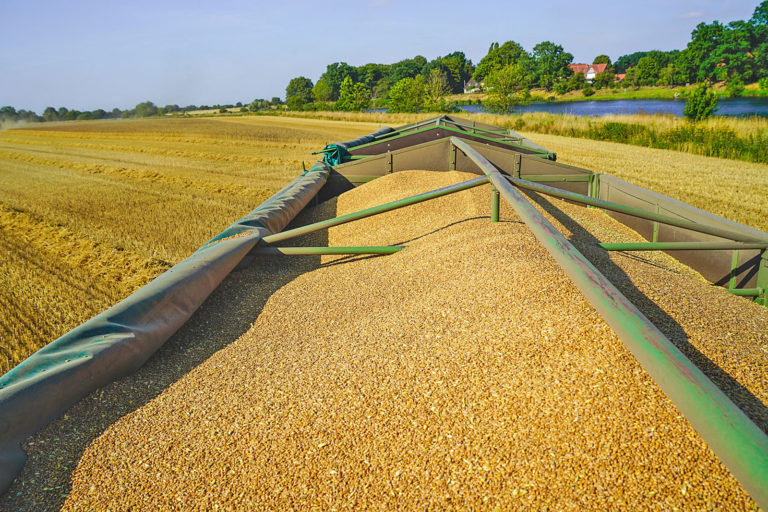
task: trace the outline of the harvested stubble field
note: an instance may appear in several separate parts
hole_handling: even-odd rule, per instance
[[[732,160],[721,159],[657,149],[645,148],[610,142],[584,140],[554,135],[534,134],[524,134],[537,142],[557,153],[559,162],[586,168],[602,173],[610,174],[634,184],[669,196],[728,219],[768,232],[768,165]]]
[[[460,509],[523,510],[755,509],[752,501],[511,210],[502,204],[502,223],[489,223],[490,192],[487,186],[335,228],[294,241],[302,245],[406,244],[407,249],[388,257],[283,259],[265,258],[261,264],[233,274],[193,320],[144,369],[90,396],[26,443],[30,459],[23,473],[0,504],[9,509],[55,507],[63,503],[63,510]],[[635,241],[638,236],[600,212],[556,201],[538,200],[540,210],[765,431],[768,426],[768,311],[705,283],[701,277],[663,254],[610,255],[594,246],[594,240]],[[303,213],[298,223],[312,222],[470,178],[464,173],[406,172],[379,179]],[[241,336],[230,325],[249,326]]]
[[[183,119],[61,123],[0,132],[0,374],[4,373],[45,344],[113,304],[188,255],[238,217],[243,216],[297,174],[312,151],[333,140],[347,140],[372,131],[379,125],[298,119],[253,117],[233,119]]]

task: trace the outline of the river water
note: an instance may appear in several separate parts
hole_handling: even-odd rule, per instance
[[[653,114],[671,114],[682,117],[685,104],[685,100],[659,100],[639,99],[637,100],[617,100],[585,101],[561,103],[537,102],[515,107],[513,113],[536,112],[546,112],[556,114],[567,114],[581,116],[599,116],[609,114],[636,114],[640,113]],[[721,99],[715,115],[734,116],[768,116],[768,98],[736,98],[732,99]],[[483,105],[466,105],[458,107],[467,112],[483,112]]]

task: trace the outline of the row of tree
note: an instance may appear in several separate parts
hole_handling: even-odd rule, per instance
[[[484,85],[489,94],[488,107],[503,111],[513,103],[525,101],[533,87],[562,94],[579,88],[588,96],[601,87],[617,87],[616,74],[626,74],[621,85],[628,87],[647,85],[671,86],[714,81],[729,82],[729,90],[735,93],[743,89],[743,82],[768,78],[768,0],[764,0],[757,6],[751,19],[723,24],[717,21],[710,24],[701,23],[692,31],[691,40],[683,50],[637,52],[619,57],[614,64],[606,54],[596,57],[592,64],[608,64],[590,85],[581,73],[574,74],[569,66],[574,56],[559,45],[547,40],[536,45],[530,54],[517,42],[493,43],[476,67],[460,50],[430,61],[421,55],[389,65],[372,63],[357,67],[341,62],[331,64],[315,83],[303,76],[292,79],[286,89],[286,104],[293,110],[327,108],[331,101],[337,110],[366,110],[375,105],[388,107],[390,111],[413,111],[445,108],[445,94],[463,92],[465,82],[471,78]]]
[[[619,57],[614,64],[606,54],[594,58],[593,64],[607,64],[605,71],[588,84],[582,73],[572,73],[570,66],[574,56],[552,41],[544,41],[534,46],[530,54],[517,42],[493,43],[484,57],[475,66],[460,50],[429,61],[421,55],[391,64],[371,63],[356,67],[343,62],[331,63],[315,83],[303,76],[292,79],[286,89],[286,105],[293,110],[335,108],[339,110],[362,111],[377,106],[386,106],[392,112],[407,111],[446,110],[452,108],[444,96],[463,92],[465,83],[471,78],[484,86],[489,95],[486,106],[503,112],[530,97],[531,87],[562,94],[572,90],[581,90],[588,96],[601,87],[617,87],[616,74],[626,74],[621,84],[625,87],[647,85],[668,86],[726,80],[730,94],[737,95],[744,87],[744,82],[761,80],[761,89],[768,89],[768,0],[762,0],[749,20],[731,22],[725,25],[717,21],[699,24],[692,33],[691,40],[683,50],[637,52]],[[0,108],[0,121],[48,121],[126,118],[185,113],[189,111],[215,109],[223,112],[233,108],[248,111],[271,109],[283,104],[280,98],[258,99],[249,104],[188,106],[168,105],[160,107],[146,101],[131,109],[81,111],[49,107],[40,115],[28,110],[16,110],[9,106]]]
[[[98,109],[91,111],[81,111],[64,107],[57,108],[47,107],[40,116],[32,111],[21,109],[17,111],[14,107],[6,106],[0,108],[0,122],[45,122],[79,120],[142,118],[146,117],[172,115],[183,115],[189,112],[203,110],[216,110],[224,112],[234,109],[253,112],[270,109],[283,104],[282,100],[278,97],[274,97],[270,100],[262,99],[256,99],[246,106],[241,102],[223,105],[188,105],[184,107],[174,104],[159,107],[150,101],[139,103],[132,109],[123,110],[116,108],[109,111]]]

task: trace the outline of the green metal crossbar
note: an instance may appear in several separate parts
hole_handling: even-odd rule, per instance
[[[731,288],[727,289],[731,294],[739,296],[748,296],[755,297],[763,295],[765,291],[763,288]]]
[[[489,180],[487,176],[483,176],[464,182],[428,192],[348,214],[277,233],[263,237],[263,241],[267,243],[273,243],[328,228],[404,207],[487,184]]]
[[[444,115],[437,117],[438,118],[415,123],[378,136],[373,139],[377,141],[392,137],[398,134],[412,133],[416,130],[425,126],[430,127],[444,125],[442,126],[452,125],[473,130],[473,133],[482,132],[493,136],[497,138],[504,139],[518,143],[522,141],[522,138],[513,136],[503,131],[496,131],[469,125],[449,119]]]
[[[404,249],[404,246],[354,246],[352,247],[257,247],[251,250],[251,254],[262,255],[355,255],[376,254],[383,255],[396,253]]]
[[[490,180],[546,249],[558,262],[573,282],[607,322],[664,392],[685,416],[710,447],[761,507],[768,507],[768,437],[695,365],[638,309],[562,235],[491,163],[464,141],[452,137],[452,143],[484,171]]]
[[[376,139],[370,142],[349,149],[351,151],[357,151],[386,141],[395,140],[404,137],[428,131],[434,129],[434,123],[429,123],[411,131],[406,130],[402,132],[390,132],[386,134],[380,139]],[[514,148],[515,147],[529,151],[533,154],[542,157],[547,157],[551,154],[544,150],[538,148],[525,146],[519,142],[520,140],[510,136],[509,139],[503,139],[491,137],[487,135],[476,133],[478,134],[471,134],[472,136],[486,141],[506,144]],[[441,127],[448,132],[464,135],[466,132],[450,126],[445,125]]]
[[[597,245],[606,250],[611,251],[659,251],[682,250],[731,250],[754,249],[768,249],[768,243],[732,242],[727,241],[725,242],[658,242],[636,243],[598,243]]]
[[[579,203],[593,206],[611,211],[687,229],[694,231],[737,241],[749,242],[768,243],[768,240],[726,229],[694,222],[623,205],[591,197],[574,192],[567,191],[521,179],[513,176],[504,176],[517,187],[568,200]]]

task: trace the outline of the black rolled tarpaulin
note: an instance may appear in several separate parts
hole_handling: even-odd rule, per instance
[[[220,283],[264,236],[281,231],[309,202],[326,182],[330,169],[324,162],[316,162],[309,171],[298,177],[246,216],[235,223],[191,255],[122,301],[47,345],[0,378],[0,494],[6,491],[27,460],[20,444],[30,435],[39,430],[91,392],[140,368],[191,316]]]

